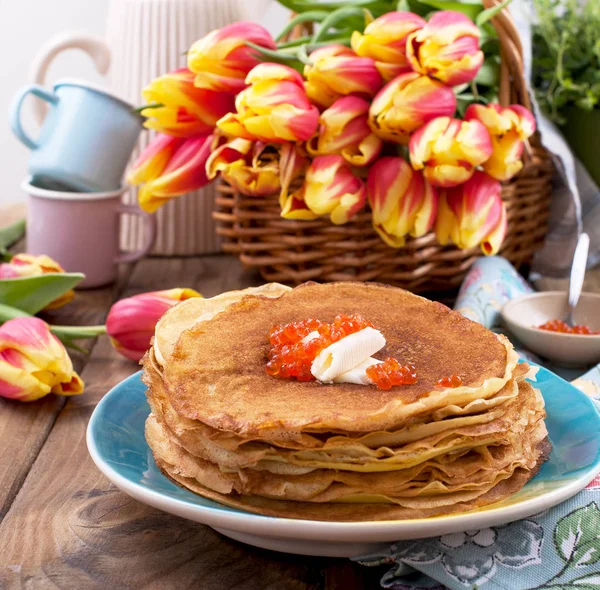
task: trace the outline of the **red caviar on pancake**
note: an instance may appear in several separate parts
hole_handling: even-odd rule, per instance
[[[438,380],[437,385],[439,387],[443,387],[456,388],[462,386],[463,382],[462,378],[458,375],[454,374],[449,376],[444,377]]]
[[[413,384],[417,382],[417,377],[414,366],[410,365],[401,366],[397,359],[388,356],[383,363],[373,365],[367,368],[366,373],[369,378],[381,389],[388,390],[395,386]]]
[[[550,320],[545,323],[537,327],[538,329],[555,332],[582,335],[599,335],[600,332],[594,331],[587,325],[577,325],[570,327],[566,322],[559,320]]]
[[[319,353],[332,344],[351,334],[358,332],[366,328],[374,328],[374,325],[357,314],[351,315],[340,314],[335,317],[334,322],[328,323],[315,319],[311,319],[275,326],[271,329],[269,338],[271,346],[265,372],[272,376],[283,378],[294,378],[300,381],[311,381],[316,379],[311,372],[312,363]],[[381,389],[389,389],[393,386],[415,383],[417,379],[413,366],[402,367],[396,359],[388,358],[385,362],[367,368],[367,376]],[[319,334],[306,341],[303,340],[310,334],[315,332]]]

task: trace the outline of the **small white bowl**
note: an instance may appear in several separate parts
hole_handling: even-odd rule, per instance
[[[537,329],[537,327],[550,320],[566,318],[568,308],[568,297],[566,292],[554,291],[531,294],[510,301],[502,308],[502,316],[507,327],[527,349],[540,356],[560,364],[571,366],[584,366],[600,362],[600,335],[581,335],[560,333]],[[588,325],[593,331],[600,331],[600,294],[582,293],[574,315],[576,324]]]

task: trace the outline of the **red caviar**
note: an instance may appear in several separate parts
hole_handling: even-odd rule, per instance
[[[551,320],[537,327],[538,329],[555,332],[582,335],[599,335],[600,332],[592,331],[590,327],[586,325],[577,325],[570,327],[566,322],[559,320]]]
[[[271,329],[269,337],[271,346],[265,371],[270,375],[283,378],[294,378],[300,381],[310,381],[315,379],[311,372],[312,362],[323,349],[349,335],[369,327],[374,328],[373,324],[367,321],[359,315],[349,315],[339,314],[331,324],[312,319],[275,326]],[[393,386],[414,383],[418,380],[413,366],[401,366],[396,359],[389,358],[384,362],[368,368],[367,375],[382,389],[389,389]],[[319,334],[306,342],[302,342],[305,337],[314,332]]]
[[[444,387],[456,388],[462,386],[463,382],[462,378],[458,375],[454,374],[453,375],[444,377],[438,380],[437,385],[439,387]]]
[[[415,369],[412,365],[401,366],[397,359],[388,356],[383,363],[375,364],[367,368],[366,373],[369,378],[381,389],[388,390],[395,386],[413,384],[417,382],[417,377]]]
[[[358,315],[346,315],[340,314],[335,318],[333,323],[325,323],[316,319],[312,319],[275,326],[271,329],[270,336],[271,349],[269,353],[269,360],[266,366],[266,370],[269,375],[285,378],[295,378],[300,381],[309,381],[315,379],[310,370],[313,361],[324,348],[348,335],[366,328],[375,326]],[[319,334],[307,342],[301,341],[313,331]]]

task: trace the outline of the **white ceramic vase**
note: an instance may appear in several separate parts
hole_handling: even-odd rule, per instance
[[[192,43],[214,29],[235,21],[247,19],[258,20],[271,0],[110,0],[106,39],[80,34],[66,34],[54,38],[41,49],[31,69],[31,77],[35,83],[43,84],[47,67],[55,56],[63,50],[71,48],[81,49],[89,53],[101,73],[107,72],[107,83],[111,92],[134,104],[142,104],[141,90],[154,78],[185,65],[185,53]],[[158,230],[154,253],[164,255],[190,255],[219,251],[219,244],[211,214],[216,192],[213,185],[170,202],[157,212]],[[144,230],[137,217],[131,216],[123,222],[122,247],[126,250],[137,250],[144,239]],[[151,139],[151,133],[143,133],[132,158],[135,158]],[[129,188],[124,197],[126,204],[135,204],[137,197],[136,188]],[[36,103],[36,115],[42,119],[44,112],[43,105]]]

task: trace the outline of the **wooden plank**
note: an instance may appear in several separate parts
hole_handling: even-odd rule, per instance
[[[324,568],[330,561],[277,554],[250,548],[223,538],[207,527],[168,515],[134,501],[110,484],[91,462],[85,444],[85,430],[93,407],[109,388],[137,369],[134,363],[126,362],[113,351],[106,337],[102,337],[82,375],[89,385],[84,395],[68,400],[22,488],[0,528],[0,588],[159,588],[248,589],[277,588],[310,590],[324,587]],[[155,259],[140,263],[133,274],[127,292],[191,285],[210,296],[224,290],[244,287],[259,280],[245,274],[236,260],[213,258],[200,262],[196,259],[165,260]],[[346,588],[362,588],[354,583]]]
[[[67,398],[51,395],[37,401],[26,404],[0,398],[0,480],[0,523],[8,510],[55,422],[58,415],[65,404]],[[73,302],[61,309],[45,315],[44,319],[50,323],[73,325],[90,325],[103,323],[106,312],[117,296],[131,270],[129,267],[123,267],[120,280],[115,285],[95,291],[80,291]],[[81,372],[89,356],[79,353],[72,353],[72,357],[75,370]],[[89,350],[94,346],[94,340],[81,341],[81,346]]]

